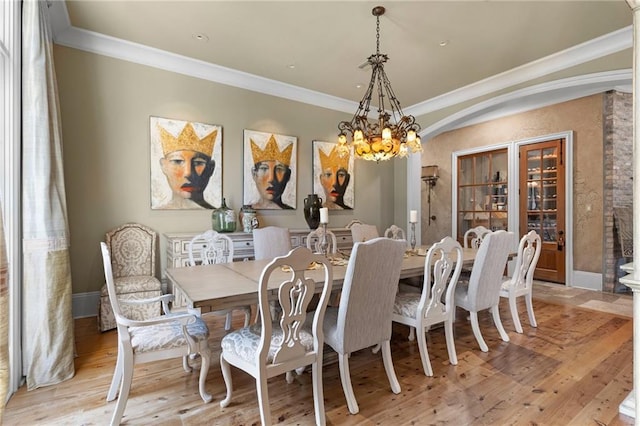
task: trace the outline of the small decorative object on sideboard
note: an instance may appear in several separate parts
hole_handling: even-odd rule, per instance
[[[307,223],[310,229],[317,229],[320,222],[320,208],[322,207],[323,201],[317,194],[309,194],[307,198],[304,199],[304,216]]]
[[[248,233],[252,233],[253,229],[258,228],[259,224],[257,217],[256,211],[249,205],[244,205],[241,209],[239,215],[240,220],[239,221],[243,228],[243,232]]]
[[[235,212],[231,208],[227,207],[225,198],[223,198],[221,207],[217,208],[212,211],[212,227],[214,231],[221,232],[234,232],[236,229],[236,221]]]

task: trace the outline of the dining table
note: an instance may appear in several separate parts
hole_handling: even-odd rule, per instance
[[[174,306],[188,306],[200,309],[203,313],[227,309],[237,306],[250,305],[258,303],[258,284],[263,270],[272,260],[251,260],[217,264],[167,268],[165,272],[170,285],[171,290],[175,296]],[[425,268],[426,247],[419,247],[414,250],[408,250],[404,257],[401,270],[400,279],[423,276]],[[337,291],[341,289],[346,273],[348,260],[341,256],[331,258],[333,274],[332,291]],[[289,278],[292,273],[282,270],[275,270],[268,284],[268,289],[275,300],[280,284]],[[309,270],[306,276],[315,280],[318,284],[317,291],[321,291],[324,274],[321,268]],[[463,248],[463,265],[469,265],[473,264],[478,250],[474,248]]]

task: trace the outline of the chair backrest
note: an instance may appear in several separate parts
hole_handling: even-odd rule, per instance
[[[258,228],[253,230],[254,256],[256,260],[268,259],[272,259],[278,256],[282,256],[288,253],[292,249],[290,234],[288,229],[274,226],[270,226],[263,228]]]
[[[403,229],[399,227],[394,224],[385,230],[384,236],[388,238],[406,240],[406,235]]]
[[[110,302],[116,322],[119,326],[124,318],[125,318],[120,307],[116,291],[112,266],[112,261],[109,249],[105,242],[100,242],[101,250],[102,254],[105,278]]]
[[[533,278],[535,270],[541,251],[541,239],[539,235],[536,231],[532,230],[521,238],[519,243],[516,261],[511,282],[511,286],[515,289],[531,288],[533,284]]]
[[[208,264],[229,263],[233,261],[234,252],[233,243],[230,237],[212,230],[209,230],[192,238],[188,245],[189,264],[192,266],[199,264]]]
[[[323,229],[320,227],[309,233],[307,237],[306,244],[307,248],[311,250],[316,253],[320,253],[323,233]],[[326,230],[326,239],[328,244],[327,249],[327,253],[333,254],[337,254],[337,239],[334,233],[330,230]]]
[[[380,237],[377,227],[374,225],[358,223],[354,223],[351,228],[352,239],[354,243],[359,242],[364,242],[376,238]]]
[[[127,223],[112,230],[106,233],[105,239],[107,247],[111,256],[113,275],[115,278],[140,275],[155,276],[155,265],[157,238],[157,233],[152,229],[140,224],[132,223]]]
[[[418,306],[418,316],[422,314],[423,318],[430,317],[437,321],[443,321],[447,315],[452,315],[455,308],[454,298],[455,290],[462,269],[463,257],[462,246],[452,237],[447,236],[440,241],[432,245],[428,251],[425,259],[424,280],[422,294]]]
[[[362,222],[358,219],[352,219],[345,227],[346,229],[350,229],[354,224],[362,224]]]
[[[262,366],[266,364],[270,350],[273,354],[273,364],[282,363],[306,356],[306,352],[300,340],[300,333],[306,320],[308,307],[316,290],[316,280],[308,275],[317,276],[318,271],[309,269],[309,265],[313,263],[320,266],[322,273],[322,292],[312,322],[312,331],[314,343],[314,352],[321,354],[324,339],[322,331],[322,324],[333,281],[333,272],[331,264],[327,258],[319,254],[314,254],[308,249],[304,247],[297,247],[284,256],[276,257],[264,268],[259,281],[259,311],[262,327],[262,335],[258,352],[258,360]],[[270,301],[272,292],[269,288],[269,280],[273,281],[272,275],[276,275],[281,283],[278,288],[278,301],[281,313],[279,320],[272,323],[270,309]],[[276,348],[270,346],[272,341],[273,326],[282,328],[283,339],[277,339]],[[281,279],[283,271],[287,275]]]
[[[379,343],[390,339],[392,330],[392,313],[406,245],[405,241],[379,237],[366,242],[358,242],[354,244],[345,275],[338,311],[338,316],[336,325],[338,334],[337,343],[342,348],[334,348],[340,353],[350,353]]]
[[[503,274],[513,242],[513,233],[501,230],[485,234],[479,249],[474,262],[469,280],[468,296],[470,301],[470,305],[475,312],[490,308],[498,303]]]
[[[491,231],[483,226],[478,226],[465,231],[463,239],[463,244],[465,248],[479,248],[484,236]]]

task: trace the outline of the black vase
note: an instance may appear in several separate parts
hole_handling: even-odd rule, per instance
[[[304,199],[304,213],[305,219],[310,229],[317,229],[319,225],[320,221],[320,209],[322,206],[323,200],[315,194],[309,194],[307,198]]]

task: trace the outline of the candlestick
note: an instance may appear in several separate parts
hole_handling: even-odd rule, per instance
[[[319,245],[321,253],[325,256],[327,255],[328,248],[327,231],[327,223],[325,222],[326,223],[321,223],[323,231],[322,233],[321,240]]]
[[[321,223],[325,224],[329,222],[328,215],[328,208],[324,207],[325,208],[320,208],[320,223]]]
[[[410,213],[410,218],[409,222],[412,223],[417,223],[417,210],[411,210]]]
[[[411,249],[413,251],[415,250],[416,242],[415,225],[416,225],[415,223],[411,223],[411,235],[410,239]]]

